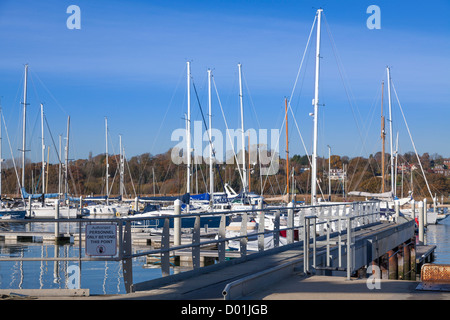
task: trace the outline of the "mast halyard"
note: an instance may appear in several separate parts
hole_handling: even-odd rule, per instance
[[[313,101],[314,109],[314,130],[312,162],[311,187],[311,204],[314,205],[317,201],[316,197],[317,191],[316,192],[317,176],[317,153],[318,131],[318,118],[319,96],[319,80],[320,58],[320,43],[321,21],[321,16],[323,9],[317,9],[317,17],[318,21],[317,28],[316,53],[315,83],[315,96]]]

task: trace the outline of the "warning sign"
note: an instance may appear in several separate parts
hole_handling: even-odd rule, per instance
[[[85,249],[86,255],[93,256],[115,256],[117,251],[117,231],[116,224],[88,224],[86,226]]]

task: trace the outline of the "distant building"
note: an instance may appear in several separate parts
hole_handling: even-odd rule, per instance
[[[397,172],[400,173],[410,173],[410,172],[418,169],[418,167],[414,164],[400,164],[402,165],[397,165]]]
[[[347,173],[342,170],[344,169],[331,169],[330,172],[330,179],[333,180],[344,180],[342,179],[347,178],[346,174]]]
[[[449,177],[450,176],[450,172],[449,168],[450,164],[450,160],[445,160],[444,159],[443,164],[438,164],[433,167],[433,172],[437,174],[441,174],[447,177]]]

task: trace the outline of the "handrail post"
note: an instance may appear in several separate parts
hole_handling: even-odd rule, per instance
[[[375,217],[377,208],[376,203],[372,202],[371,207],[371,212],[370,219],[370,223],[374,223],[375,221]]]
[[[419,244],[424,244],[424,210],[423,203],[421,200],[418,204],[418,223],[419,221],[418,230],[418,236]]]
[[[280,231],[280,211],[278,210],[275,211],[274,222],[274,231],[273,235],[274,241],[274,247],[279,247]]]
[[[28,199],[29,215],[30,218],[32,218],[32,207],[31,194]]]
[[[55,220],[58,220],[59,218],[60,213],[60,209],[59,200],[56,200]],[[55,237],[55,241],[58,241],[59,233],[59,222],[57,221],[55,223],[55,229],[54,233]],[[30,198],[30,214],[31,212],[31,196]]]
[[[122,255],[123,253],[122,263],[123,271],[124,285],[127,293],[131,293],[132,291],[133,280],[132,263],[131,253],[132,251],[131,226],[131,221],[125,221],[125,227],[123,239],[123,250]]]
[[[294,242],[294,236],[295,232],[294,227],[294,204],[293,202],[289,202],[287,206],[288,207],[287,214],[288,212],[287,221],[287,232],[286,230],[287,243],[290,244]]]
[[[394,202],[395,212],[394,218],[394,222],[397,223],[399,218],[399,200],[395,200]]]
[[[226,237],[226,214],[222,214],[221,216],[219,228],[218,233],[218,239],[222,242],[220,242],[217,245],[218,249],[218,253],[219,263],[224,262],[226,257],[226,245],[224,241],[221,241],[225,239]]]
[[[351,260],[352,262],[351,242],[352,232],[352,224],[351,217],[347,217],[347,280],[350,280],[351,276],[351,271],[352,265]]]
[[[192,256],[193,268],[196,269],[200,267],[200,216],[195,216],[195,220],[194,225],[192,239]]]
[[[162,235],[161,242],[161,249],[166,250],[170,249],[170,219],[165,217],[164,222]],[[163,251],[165,252],[161,252],[161,267],[162,275],[163,277],[171,275],[170,274],[170,251]]]
[[[304,250],[304,272],[305,274],[309,272],[309,233],[310,223],[309,219],[305,214],[304,221],[304,240],[303,244]]]
[[[427,199],[425,198],[423,199],[424,215],[424,226],[426,227],[428,225],[427,216]]]
[[[312,230],[313,246],[313,267],[316,268],[316,228],[317,216],[316,216],[314,217],[313,218],[313,226]]]
[[[326,248],[326,266],[329,267],[330,267],[330,229],[331,225],[330,221],[331,215],[327,218],[326,219],[326,226],[327,230],[326,239],[327,243]]]
[[[246,256],[247,252],[247,241],[248,243],[247,236],[247,224],[248,216],[247,212],[244,212],[241,216],[241,222],[240,237],[241,235],[240,242],[240,251],[241,257],[242,257]]]
[[[258,226],[258,233],[264,233],[262,234],[258,234],[258,250],[259,252],[264,251],[264,243],[265,233],[264,235],[265,227],[265,213],[262,209],[262,200],[260,199],[259,198],[257,207],[259,211],[258,212],[259,221]]]
[[[177,246],[181,245],[181,219],[180,217],[176,217],[175,219],[174,217],[174,246]],[[181,213],[181,201],[178,199],[177,198],[174,202],[174,214],[176,215],[180,215]]]

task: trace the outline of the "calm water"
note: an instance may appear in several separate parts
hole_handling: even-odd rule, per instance
[[[0,289],[52,289],[67,288],[67,282],[74,271],[68,271],[68,267],[72,265],[78,266],[78,262],[70,261],[66,262],[44,261],[27,261],[23,262],[17,261],[0,261]],[[125,293],[122,270],[122,263],[113,261],[88,261],[81,264],[81,288],[90,288],[90,294],[116,294]],[[7,257],[78,257],[79,251],[78,244],[57,245],[44,243],[18,242],[10,243],[0,240],[0,257]],[[161,277],[160,264],[147,264],[145,256],[133,259],[133,282],[140,282]],[[33,225],[33,231],[42,231],[53,232],[53,224],[36,224]],[[17,225],[11,226],[3,224],[0,227],[21,231],[25,231],[30,225]],[[147,250],[151,247],[134,248],[134,252]],[[60,231],[67,231],[68,226],[60,225]],[[84,244],[81,251],[84,257]],[[73,228],[71,232],[77,232]],[[175,267],[176,272],[179,268]]]
[[[22,262],[18,261],[4,262],[0,263],[0,288],[4,289],[8,288],[33,289],[41,288],[46,289],[67,288],[66,284],[72,272],[67,273],[69,265],[79,265],[74,261],[64,262],[46,261],[42,262],[28,261]],[[91,294],[110,294],[125,293],[123,282],[122,265],[120,262],[91,261],[83,262],[81,266],[81,288],[89,288]],[[8,245],[0,242],[1,250],[1,256],[35,257],[74,256],[78,255],[78,246],[70,245],[59,246],[55,245],[48,245],[36,243],[27,243]],[[160,277],[161,273],[160,269],[158,265],[146,265],[145,257],[133,259],[133,274],[134,282],[139,282]]]
[[[56,262],[52,261],[42,262],[21,262],[17,261],[5,262],[1,261],[0,266],[0,289],[46,289],[67,288],[66,284],[70,276],[67,270],[70,265],[79,265],[74,262]],[[83,262],[81,268],[81,288],[89,288],[91,294],[118,294],[125,293],[121,262],[116,262],[93,261],[91,262]],[[29,257],[58,257],[78,256],[78,245],[59,245],[36,243],[18,243],[10,244],[0,241],[0,256]],[[435,252],[435,263],[443,263],[450,264],[450,218],[446,218],[435,225],[428,226],[426,236],[426,243],[438,245]],[[133,279],[134,283],[161,277],[161,271],[158,264],[146,264],[145,256],[133,259]],[[172,272],[181,270],[177,267],[173,267]],[[39,230],[45,230],[43,226],[38,226]],[[82,252],[84,257],[84,247]],[[149,247],[145,247],[147,251]]]
[[[445,264],[450,264],[450,217],[446,217],[443,221],[442,219],[438,224],[428,226],[427,228],[425,240],[427,245],[436,245],[435,256],[434,263]]]

